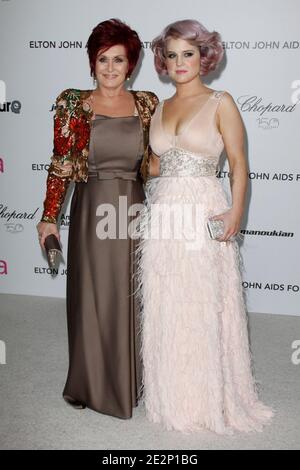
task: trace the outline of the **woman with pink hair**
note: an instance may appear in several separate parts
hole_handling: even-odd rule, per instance
[[[196,20],[184,20],[168,25],[152,44],[157,73],[169,76],[176,86],[175,95],[159,103],[152,118],[150,130],[150,144],[152,151],[146,188],[146,200],[138,221],[138,231],[141,238],[137,252],[138,260],[139,294],[142,307],[143,399],[148,419],[169,429],[190,432],[206,429],[222,434],[230,434],[234,431],[260,431],[273,415],[273,410],[259,401],[252,368],[247,325],[247,318],[240,271],[241,258],[235,237],[239,231],[244,208],[248,172],[244,148],[244,131],[241,116],[231,95],[225,91],[216,91],[204,85],[201,77],[216,69],[224,55],[220,35],[216,32],[210,32]],[[230,168],[232,201],[231,205],[217,175],[219,158],[225,147]]]

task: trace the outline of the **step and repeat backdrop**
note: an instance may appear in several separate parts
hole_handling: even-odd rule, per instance
[[[60,216],[60,230],[65,262],[57,270],[49,269],[46,259],[39,246],[36,227],[42,213],[47,172],[53,147],[53,121],[55,98],[65,88],[93,89],[85,45],[93,27],[105,19],[118,18],[126,22],[139,33],[143,47],[140,63],[129,84],[134,89],[154,91],[161,99],[171,96],[175,90],[171,83],[158,77],[153,66],[153,55],[150,47],[152,39],[169,23],[181,19],[198,19],[207,29],[218,31],[221,35],[225,52],[224,60],[218,70],[205,78],[205,84],[216,90],[227,90],[233,97],[241,113],[246,129],[246,145],[249,170],[249,185],[245,215],[241,229],[244,236],[240,248],[244,264],[243,283],[249,312],[300,315],[299,289],[300,277],[299,257],[300,235],[299,197],[300,179],[300,95],[300,39],[299,30],[300,2],[296,0],[236,0],[201,2],[194,0],[136,0],[124,2],[115,0],[0,0],[1,69],[0,76],[0,236],[0,292],[65,298],[67,248],[71,186]],[[229,195],[228,164],[224,155],[219,177]]]

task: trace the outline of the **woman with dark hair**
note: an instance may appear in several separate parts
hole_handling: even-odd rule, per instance
[[[120,20],[112,19],[98,24],[93,30],[87,42],[91,73],[97,83],[96,90],[67,89],[60,94],[56,101],[57,108],[54,118],[54,150],[47,180],[47,189],[42,218],[37,227],[42,248],[47,235],[53,234],[59,239],[57,221],[70,181],[76,182],[71,202],[67,268],[67,310],[69,349],[69,371],[63,394],[64,399],[76,408],[88,407],[99,412],[121,418],[132,417],[132,407],[136,406],[141,382],[141,371],[137,333],[138,329],[133,278],[133,238],[128,236],[128,229],[135,213],[128,213],[128,208],[138,206],[144,199],[143,183],[148,165],[148,132],[150,120],[159,99],[151,92],[125,90],[125,83],[130,77],[139,59],[141,44],[138,34]]]
[[[148,419],[167,428],[188,432],[205,428],[223,434],[239,431],[260,431],[273,415],[272,410],[259,401],[251,367],[246,315],[239,264],[241,260],[237,241],[233,238],[238,234],[243,212],[247,183],[247,168],[244,147],[244,132],[241,116],[229,92],[212,90],[202,83],[201,77],[216,68],[223,56],[221,38],[217,32],[209,32],[196,20],[182,20],[169,25],[152,43],[157,73],[169,75],[176,87],[175,95],[160,103],[153,116],[150,129],[150,144],[153,152],[144,208],[139,217],[138,232],[142,238],[137,250],[138,260],[139,293],[142,306],[142,355],[144,367],[143,386],[143,398]],[[225,146],[229,162],[231,179],[232,207],[217,176],[219,158]]]

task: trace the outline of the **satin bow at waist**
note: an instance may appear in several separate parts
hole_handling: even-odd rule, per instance
[[[97,177],[98,180],[104,180],[121,179],[135,181],[137,180],[138,172],[136,171],[130,172],[126,172],[121,170],[115,171],[109,171],[97,170],[95,171],[90,171],[88,174],[89,177]]]

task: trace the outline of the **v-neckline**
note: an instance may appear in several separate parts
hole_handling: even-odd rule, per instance
[[[192,122],[200,113],[210,100],[215,93],[214,90],[209,96],[205,102],[201,107],[184,126],[181,132],[177,133],[178,134],[171,133],[166,131],[165,128],[163,121],[163,110],[165,102],[165,100],[164,99],[161,103],[160,110],[160,123],[163,133],[174,138],[176,138],[182,135],[190,125]]]

